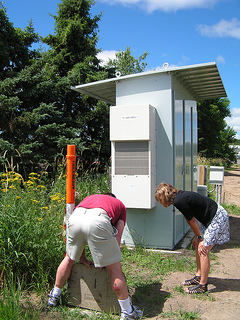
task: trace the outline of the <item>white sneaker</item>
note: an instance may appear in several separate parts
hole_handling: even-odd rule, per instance
[[[56,307],[60,298],[60,296],[53,295],[53,288],[49,294],[49,297],[47,305],[51,307]]]
[[[136,306],[132,306],[132,310],[133,309],[131,313],[129,314],[128,314],[124,312],[121,313],[121,317],[120,320],[129,319],[141,319],[142,315],[142,311],[137,307]]]

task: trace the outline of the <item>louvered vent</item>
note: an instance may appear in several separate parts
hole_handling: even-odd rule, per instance
[[[130,141],[126,142],[115,142],[115,175],[149,175],[149,141]]]

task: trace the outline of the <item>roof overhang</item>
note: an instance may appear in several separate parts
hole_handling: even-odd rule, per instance
[[[162,74],[167,73],[177,78],[180,83],[184,86],[187,91],[189,91],[196,101],[227,97],[227,95],[215,61],[211,63],[209,63],[179,67],[171,67],[164,69],[162,69],[123,76],[75,86],[76,87],[71,87],[71,89],[94,98],[104,101],[112,105],[116,105],[116,83],[120,81],[139,77],[143,77],[156,74]]]

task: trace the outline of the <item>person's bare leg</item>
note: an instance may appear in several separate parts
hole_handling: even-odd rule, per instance
[[[200,256],[201,274],[201,279],[200,284],[202,285],[207,284],[208,280],[208,278],[210,267],[210,262],[209,253],[213,246],[214,245],[205,247],[206,251],[206,253],[202,253],[198,256]]]
[[[213,246],[214,245],[205,247],[201,243],[198,249],[198,253],[200,261],[201,279],[199,285],[202,286],[207,285],[208,280],[208,276],[210,268],[210,262],[209,253]],[[188,288],[184,288],[185,292],[190,293],[194,293],[194,289]],[[198,287],[197,292],[201,292],[201,288],[200,290]],[[206,290],[205,288],[204,290]]]
[[[75,262],[75,261],[70,259],[70,257],[66,254],[65,258],[62,261],[59,266],[57,270],[55,283],[55,287],[62,289],[62,288],[69,277],[71,272],[72,267]]]
[[[119,300],[124,300],[128,298],[128,291],[126,282],[124,274],[123,275],[122,270],[120,262],[118,262],[111,265],[107,266],[106,267],[106,268],[110,275],[112,288],[118,299]]]
[[[201,275],[201,270],[200,257],[198,251],[198,241],[194,239],[193,244],[192,243],[194,250],[195,248],[195,253],[197,268],[197,272],[196,270],[195,276],[200,277]],[[186,280],[182,282],[182,285],[188,285],[190,284],[185,284],[191,280],[193,280],[195,277],[192,279]]]
[[[201,266],[200,257],[198,252],[198,248],[196,246],[195,251],[196,259],[197,269],[196,276],[201,276]]]

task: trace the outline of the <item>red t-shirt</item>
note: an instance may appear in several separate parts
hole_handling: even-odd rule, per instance
[[[122,202],[118,199],[108,195],[99,194],[95,194],[87,197],[77,205],[77,207],[81,207],[89,209],[97,208],[101,208],[107,212],[107,213],[111,218],[112,225],[115,225],[118,220],[123,220],[125,224],[126,220],[126,208]]]

